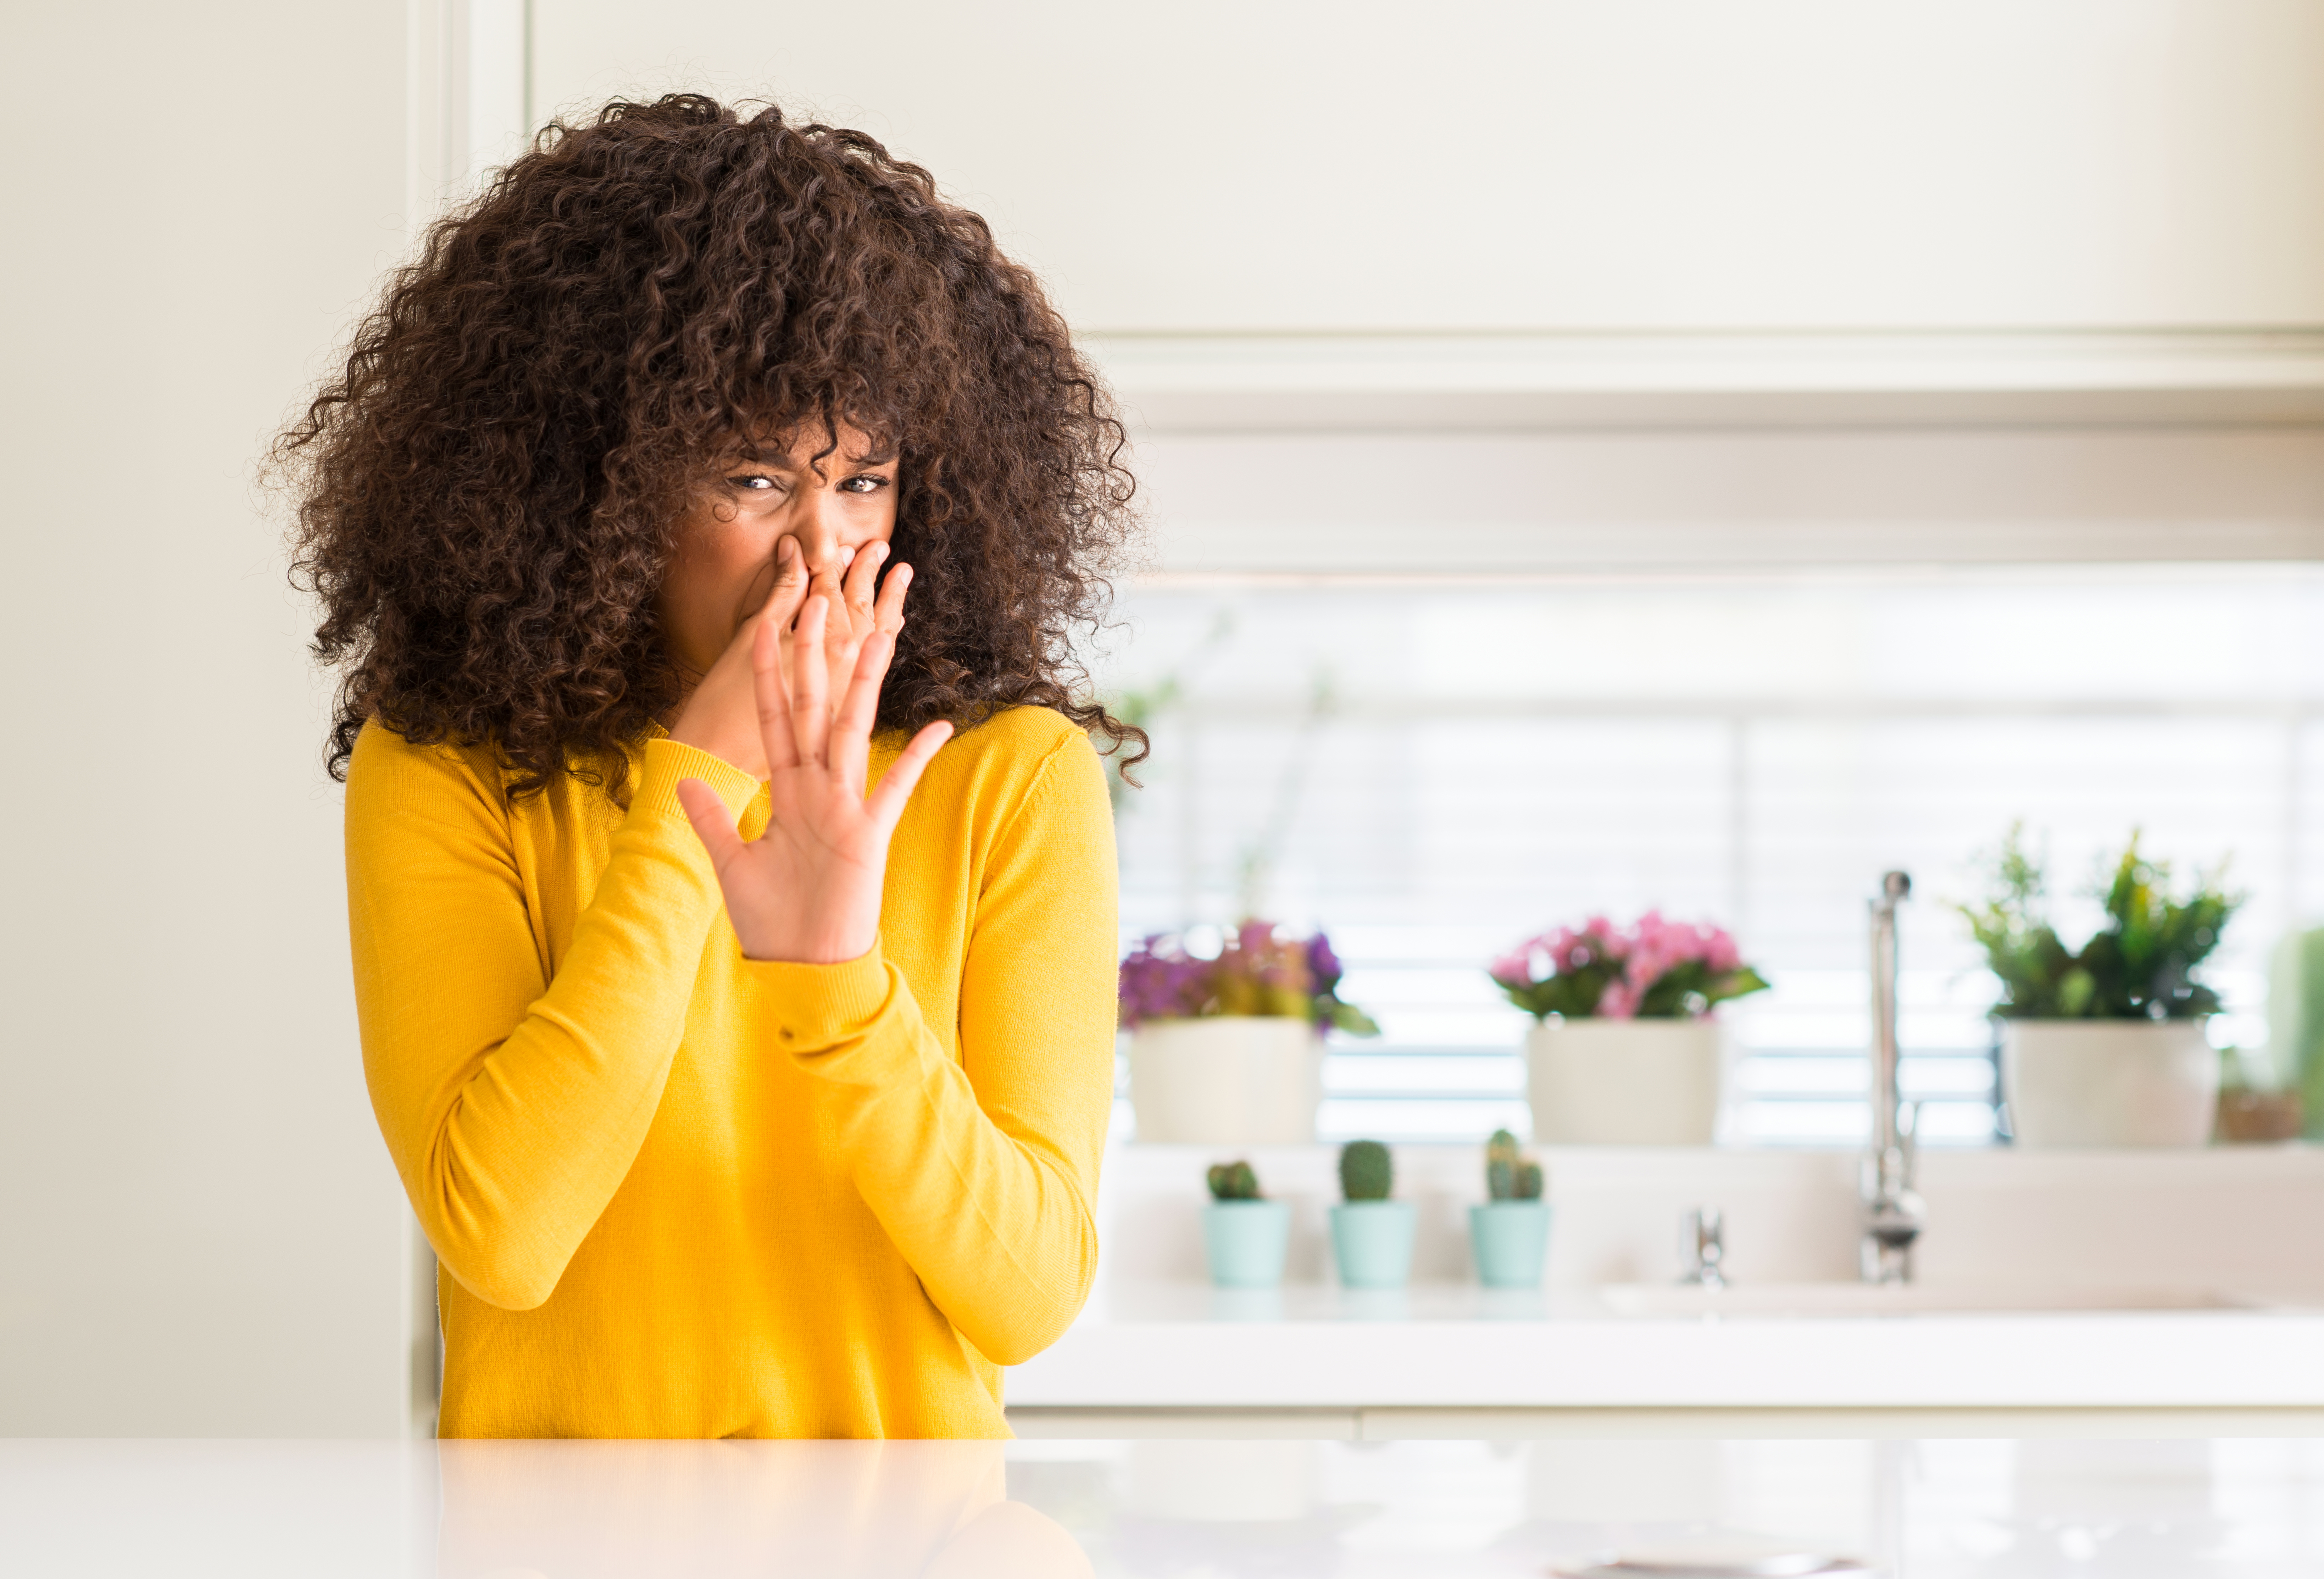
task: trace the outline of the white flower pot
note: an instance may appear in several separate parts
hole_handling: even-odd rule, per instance
[[[1538,1022],[1527,1035],[1528,1081],[1536,1141],[1544,1144],[1711,1145],[1720,1103],[1722,1030],[1716,1019],[1692,1020],[1550,1020]]]
[[[1217,1017],[1146,1021],[1132,1031],[1130,1051],[1131,1092],[1139,1141],[1215,1145],[1301,1144],[1313,1142],[1321,1089],[1322,1039],[1308,1022],[1293,1017]]]
[[[2017,1144],[2036,1148],[2189,1147],[2209,1143],[2216,1119],[2219,1080],[2218,1055],[2209,1046],[2202,1021],[2053,1020],[2005,1020],[2002,1057],[2003,1088]]]

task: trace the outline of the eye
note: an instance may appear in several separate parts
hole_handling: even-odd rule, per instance
[[[871,474],[865,474],[848,478],[840,485],[840,491],[862,494],[869,494],[890,485],[890,478]]]
[[[775,479],[760,474],[751,474],[727,477],[726,481],[733,486],[744,491],[773,491],[778,485]]]

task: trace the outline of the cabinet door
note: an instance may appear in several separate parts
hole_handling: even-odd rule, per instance
[[[1008,246],[1046,273],[1083,329],[1139,332],[2267,328],[2324,323],[2324,7],[2307,0],[1443,0],[1434,6],[1185,0],[1169,5],[1036,0],[974,6],[917,0],[866,7],[741,0],[534,0],[531,82],[534,115],[680,85],[761,96],[882,135],[993,221]]]

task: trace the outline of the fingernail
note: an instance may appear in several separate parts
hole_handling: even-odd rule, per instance
[[[851,565],[855,556],[855,550],[852,548],[842,545],[837,551],[839,562],[843,568]]]

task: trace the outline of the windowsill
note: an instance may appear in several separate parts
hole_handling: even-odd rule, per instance
[[[1919,1276],[1930,1281],[2249,1289],[2324,1281],[2324,1147],[2293,1143],[2166,1150],[2045,1151],[1996,1147],[1923,1151],[1917,1178],[1930,1223],[1917,1251]],[[1837,1148],[1539,1148],[1554,1217],[1547,1281],[1553,1288],[1671,1281],[1680,1274],[1679,1223],[1687,1211],[1715,1206],[1724,1214],[1728,1271],[1736,1282],[1816,1283],[1853,1280],[1859,1250],[1858,1151]],[[1101,1284],[1196,1284],[1206,1280],[1200,1223],[1205,1167],[1228,1157],[1248,1157],[1268,1194],[1294,1206],[1288,1281],[1320,1285],[1331,1277],[1324,1208],[1337,1198],[1335,1147],[1183,1147],[1126,1144],[1109,1152],[1100,1197]],[[1484,1195],[1480,1149],[1474,1144],[1396,1146],[1397,1194],[1420,1211],[1415,1279],[1423,1284],[1471,1281],[1464,1211]]]

